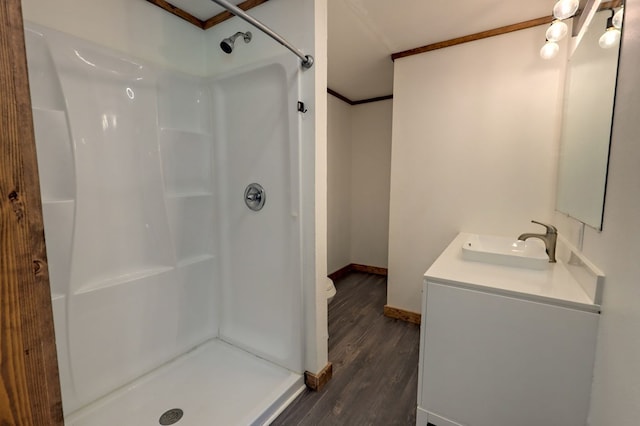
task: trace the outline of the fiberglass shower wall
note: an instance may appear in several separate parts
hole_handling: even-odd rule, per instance
[[[299,118],[295,109],[299,88],[298,74],[299,64],[295,57],[288,55],[262,63],[253,64],[216,78],[211,83],[216,121],[216,139],[219,143],[218,179],[220,183],[221,241],[222,302],[221,307],[220,338],[294,372],[302,373],[303,342],[300,189]],[[253,211],[244,204],[244,189],[251,183],[258,183],[264,188],[266,200],[262,210]]]
[[[210,122],[210,97],[203,79],[160,68],[58,32],[27,23],[26,41],[43,203],[46,242],[49,259],[54,314],[65,414],[81,407],[217,335],[219,309],[213,166],[214,156]]]

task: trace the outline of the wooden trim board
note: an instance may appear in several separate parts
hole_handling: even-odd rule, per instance
[[[481,32],[452,39],[436,43],[391,54],[392,60],[419,54],[456,45],[474,41],[534,27],[551,23],[554,19],[553,16],[547,16],[538,18]]]
[[[388,276],[388,269],[386,268],[372,266],[357,264],[351,264],[351,271],[369,273],[382,276]]]
[[[327,93],[335,97],[352,106],[381,101],[393,99],[393,94],[372,98],[365,99],[354,101],[339,93],[335,91],[330,88],[327,88]]]
[[[180,8],[164,0],[145,0],[148,2],[188,22],[201,29],[204,29],[204,21],[203,21]]]
[[[388,95],[371,98],[363,99],[361,100],[353,101],[353,105],[359,105],[363,104],[376,102],[393,99],[393,94],[389,95]]]
[[[206,30],[220,23],[233,17],[234,15],[227,11],[225,11],[208,19],[203,22],[203,29]],[[269,0],[247,0],[237,5],[237,7],[245,11],[264,3]]]
[[[332,364],[329,362],[319,373],[315,374],[305,370],[305,383],[308,388],[314,391],[321,391],[328,382],[332,377]]]
[[[390,305],[384,305],[384,316],[391,318],[396,319],[415,324],[420,325],[421,323],[421,314],[389,306]]]
[[[351,272],[351,264],[349,264],[328,275],[328,279],[329,278],[334,281],[339,279],[347,275]]]
[[[339,279],[345,276],[351,272],[360,272],[369,273],[382,276],[388,276],[388,269],[386,268],[364,265],[351,263],[339,269],[328,275],[329,278],[334,281]]]
[[[234,15],[227,11],[220,13],[205,20],[202,20],[182,9],[164,0],[145,0],[148,2],[188,22],[201,29],[206,30],[233,17]],[[269,0],[247,0],[237,5],[237,7],[245,11],[264,3]]]
[[[0,4],[0,119],[0,262],[0,425],[63,425],[63,418],[46,251],[35,143],[25,48],[21,0],[3,0]]]
[[[345,96],[335,91],[330,88],[327,88],[327,93],[335,97],[352,106],[354,105],[354,101],[353,101]]]

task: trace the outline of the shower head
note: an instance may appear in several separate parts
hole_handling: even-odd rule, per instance
[[[247,31],[246,33],[240,32],[235,33],[233,36],[224,39],[220,44],[221,49],[226,53],[229,54],[233,51],[234,45],[235,40],[240,36],[242,36],[245,42],[245,43],[249,43],[252,38],[251,32]]]

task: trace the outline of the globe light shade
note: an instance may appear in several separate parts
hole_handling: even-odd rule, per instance
[[[558,54],[559,50],[559,45],[556,43],[551,41],[547,41],[540,50],[540,56],[544,59],[546,60],[554,58]]]
[[[546,31],[546,39],[549,41],[556,42],[561,40],[567,35],[568,31],[568,27],[566,23],[559,20],[555,20]]]
[[[612,26],[611,28],[607,29],[604,34],[600,37],[599,42],[600,47],[605,49],[614,47],[619,42],[620,38],[620,31]]]
[[[614,15],[612,21],[613,24],[615,28],[620,29],[621,29],[622,25],[623,19],[624,8],[620,8]]]
[[[579,0],[560,0],[553,6],[553,14],[556,19],[567,19],[575,14],[579,6]]]

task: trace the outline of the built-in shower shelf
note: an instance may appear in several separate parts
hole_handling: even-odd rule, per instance
[[[58,115],[66,115],[66,110],[64,109],[54,108],[43,106],[32,105],[32,110],[35,112],[41,112],[49,114]]]
[[[177,264],[178,267],[184,267],[199,263],[214,260],[215,256],[207,254],[203,254],[205,255],[190,256],[192,257],[185,258],[178,261]]]
[[[73,199],[42,199],[42,203],[48,205],[57,205],[72,204],[76,201]]]
[[[62,299],[64,299],[65,295],[64,294],[56,293],[52,293],[51,295],[51,299],[52,301],[56,301]]]
[[[175,268],[171,266],[149,266],[149,267],[126,273],[113,277],[105,278],[107,279],[93,281],[81,286],[74,294],[78,295],[86,293],[136,281],[173,270]]]
[[[213,135],[212,133],[200,131],[196,131],[188,129],[179,128],[165,127],[161,127],[159,131],[164,132],[182,134],[191,135],[203,137],[212,137]]]
[[[186,198],[195,197],[209,197],[213,196],[213,192],[201,191],[193,191],[195,192],[173,193],[167,193],[166,196],[167,198],[172,199]]]

